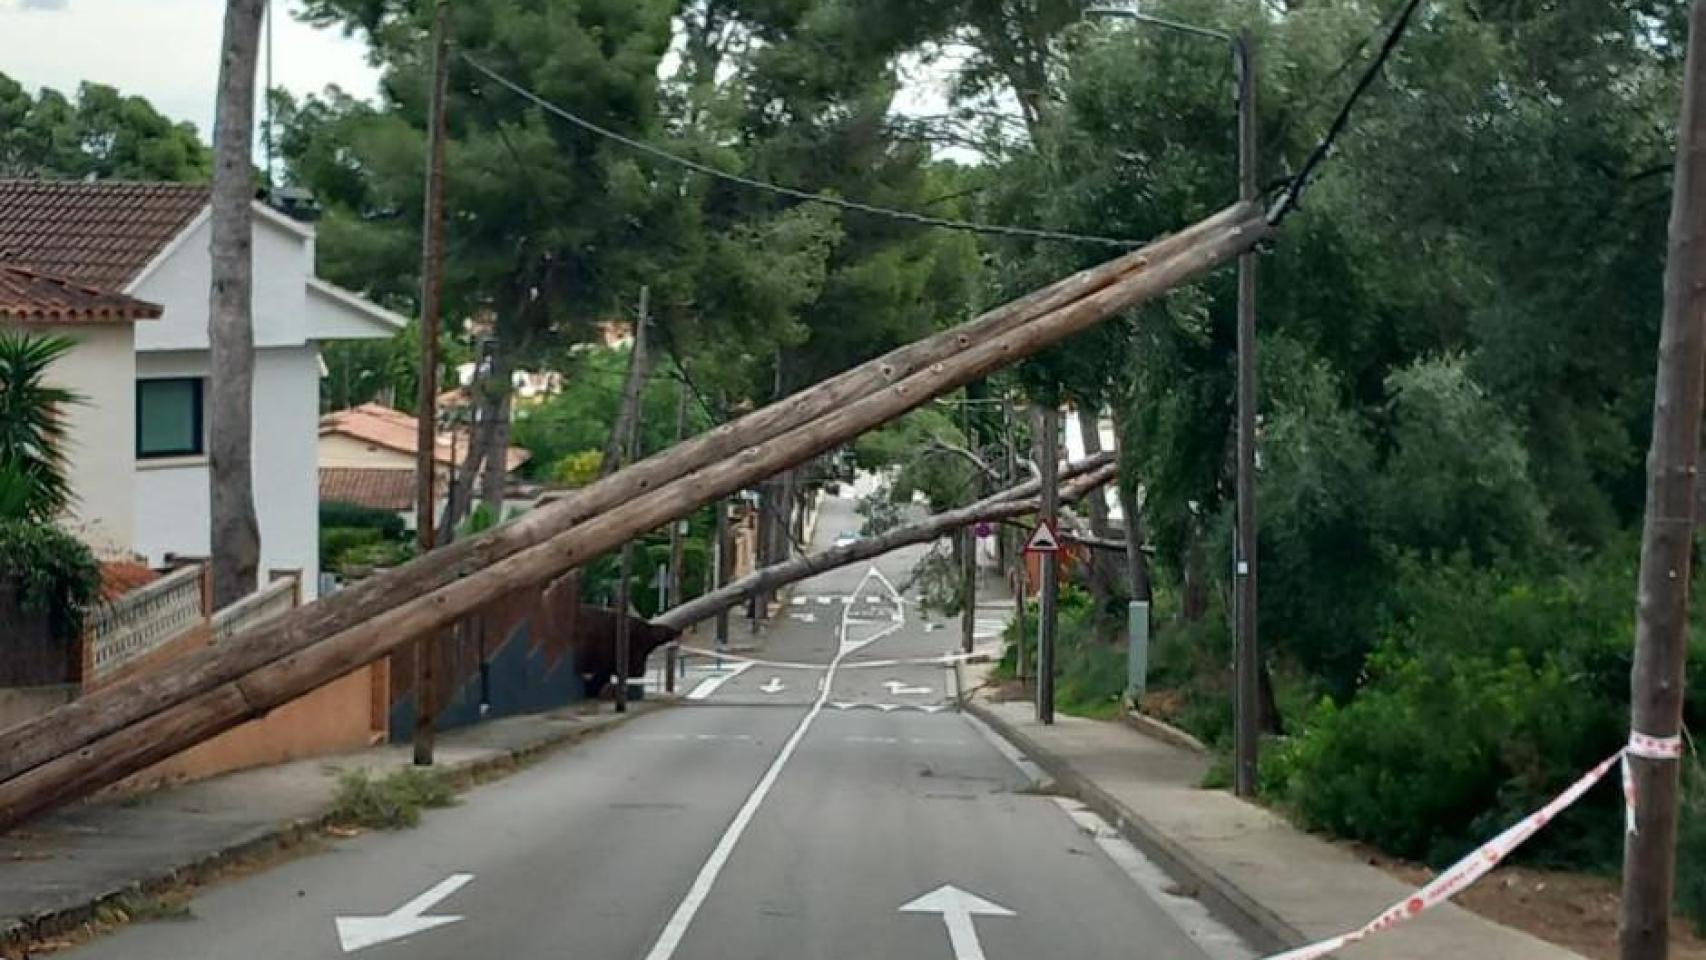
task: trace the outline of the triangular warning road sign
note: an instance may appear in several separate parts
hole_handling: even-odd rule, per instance
[[[1024,549],[1028,552],[1043,553],[1054,553],[1060,550],[1058,537],[1050,525],[1045,521],[1039,524],[1029,539]]]

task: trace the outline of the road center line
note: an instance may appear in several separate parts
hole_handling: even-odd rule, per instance
[[[739,841],[781,773],[827,702],[836,670],[845,656],[896,631],[904,625],[904,605],[899,604],[898,590],[872,565],[854,592],[856,597],[873,575],[886,586],[902,611],[901,619],[866,640],[849,643],[846,637],[848,620],[845,606],[838,630],[838,651],[828,665],[823,687],[816,699],[737,812],[648,953],[644,960],[671,960],[691,924]]]

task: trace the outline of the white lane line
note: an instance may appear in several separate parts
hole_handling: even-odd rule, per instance
[[[869,639],[850,644],[846,639],[847,625],[845,615],[839,631],[839,651],[828,665],[823,689],[737,812],[648,953],[644,960],[671,960],[687,931],[752,819],[818,716],[822,713],[832,687],[835,672],[845,655],[899,628],[881,632]],[[873,565],[865,575],[866,580],[876,575],[898,598],[898,593]]]
[[[959,715],[974,727],[983,738],[1000,754],[1007,759],[1029,780],[1033,787],[1041,786],[1051,780],[1043,770],[1003,737],[998,734],[977,717],[969,712],[963,712]]]
[[[1080,829],[1092,837],[1098,846],[1173,922],[1185,935],[1213,960],[1248,960],[1255,954],[1238,935],[1214,918],[1200,900],[1177,892],[1179,888],[1169,876],[1109,825],[1107,821],[1076,799],[1057,797],[1054,801]]]
[[[690,700],[703,700],[709,697],[726,682],[755,665],[750,662],[741,662],[734,665],[727,671],[717,676],[709,677],[699,683],[686,697]]]

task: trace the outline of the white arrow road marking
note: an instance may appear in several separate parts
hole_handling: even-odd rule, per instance
[[[425,916],[426,912],[472,880],[473,874],[459,873],[452,875],[387,915],[369,916],[335,917],[335,924],[343,952],[348,953],[381,943],[406,937],[419,932],[460,921],[464,917],[451,915]]]
[[[748,669],[754,664],[749,661],[736,664],[726,671],[707,678],[699,683],[692,691],[688,693],[687,698],[695,701],[707,699],[722,685],[734,677]]]
[[[986,960],[976,931],[974,916],[1016,916],[1013,911],[950,885],[944,885],[900,907],[900,912],[940,914],[947,928],[955,960]]]
[[[780,681],[779,677],[773,676],[763,685],[759,689],[763,692],[769,694],[775,694],[780,692],[785,689],[785,685]]]
[[[932,688],[925,686],[910,686],[903,681],[891,680],[881,684],[888,689],[891,695],[925,695],[930,693]]]
[[[806,613],[791,613],[790,618],[796,621],[806,623],[811,623],[816,622],[816,614],[808,612]]]

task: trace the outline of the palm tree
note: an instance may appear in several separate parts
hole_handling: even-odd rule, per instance
[[[66,432],[63,409],[81,400],[74,392],[46,383],[47,369],[75,347],[75,340],[61,336],[37,336],[0,329],[0,517],[44,522],[65,509],[73,499],[64,451]]]

